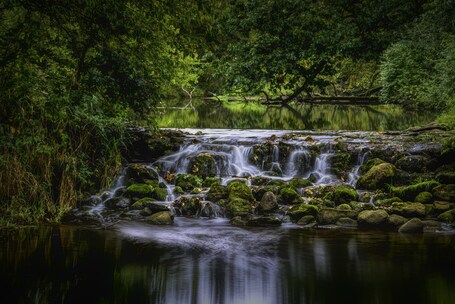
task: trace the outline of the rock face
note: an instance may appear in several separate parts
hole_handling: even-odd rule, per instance
[[[392,184],[393,179],[395,176],[397,171],[395,165],[388,163],[383,163],[374,166],[369,169],[367,173],[360,177],[357,182],[356,187],[360,189],[370,190],[374,190],[382,188],[387,184]]]

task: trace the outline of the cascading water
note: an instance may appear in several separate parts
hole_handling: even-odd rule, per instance
[[[360,176],[359,171],[361,166],[364,163],[367,153],[365,153],[361,151],[359,151],[357,156],[357,160],[356,164],[349,173],[348,175],[348,179],[347,184],[354,187],[356,183]]]

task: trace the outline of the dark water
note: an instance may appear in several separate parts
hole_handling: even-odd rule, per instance
[[[415,112],[393,105],[358,106],[340,105],[318,105],[296,104],[286,107],[269,107],[253,102],[246,104],[242,102],[219,102],[215,101],[194,99],[190,102],[186,100],[169,100],[162,103],[159,109],[158,127],[185,128],[206,128],[251,129],[310,130],[345,130],[368,131],[402,130],[412,126],[421,125],[431,122],[435,119],[435,115],[428,112]]]
[[[1,249],[0,254],[0,303],[455,303],[455,236],[447,234],[428,234],[412,236],[389,232],[311,231],[292,226],[270,229],[247,229],[232,227],[223,219],[201,220],[178,218],[172,227],[149,226],[141,223],[122,223],[107,230],[71,227],[67,226],[31,228],[0,232]]]

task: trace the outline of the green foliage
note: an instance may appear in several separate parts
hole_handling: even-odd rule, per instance
[[[382,99],[389,101],[400,103],[408,107],[423,107],[441,110],[455,107],[455,89],[453,85],[455,78],[453,71],[455,67],[455,28],[453,22],[453,13],[455,9],[455,3],[451,1],[436,0],[431,2],[427,11],[414,22],[401,40],[391,45],[384,53],[381,68]]]

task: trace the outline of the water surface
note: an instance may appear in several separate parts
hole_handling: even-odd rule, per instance
[[[379,105],[365,106],[343,105],[320,105],[294,104],[283,107],[262,105],[256,102],[221,102],[210,100],[192,99],[194,100],[165,100],[158,109],[159,115],[157,122],[159,127],[186,128],[217,128],[250,129],[311,130],[346,130],[369,131],[402,130],[412,126],[425,124],[434,120],[436,115],[426,112],[417,112],[404,109],[396,105]]]
[[[363,231],[304,230],[291,224],[271,229],[247,229],[230,226],[226,219],[198,219],[178,218],[172,227],[151,226],[143,223],[120,223],[107,230],[67,226],[55,227],[26,228],[1,232],[0,273],[0,298],[3,303],[228,303],[450,303],[455,303],[455,235],[439,233],[410,236],[391,232]]]

